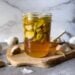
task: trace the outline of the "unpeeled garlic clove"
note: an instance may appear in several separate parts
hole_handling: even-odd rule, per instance
[[[11,37],[6,41],[9,46],[17,45],[19,42],[18,38],[16,37]]]
[[[71,48],[66,44],[62,44],[64,45],[58,45],[56,48],[57,51],[61,51],[65,53],[69,52],[70,50],[71,52]]]
[[[75,35],[74,37],[70,38],[69,43],[75,45]]]
[[[71,38],[70,37],[69,43],[72,48],[75,49],[75,36]]]
[[[17,45],[16,45],[12,47],[11,52],[11,53],[9,54],[14,55],[21,53],[21,50],[19,46]]]

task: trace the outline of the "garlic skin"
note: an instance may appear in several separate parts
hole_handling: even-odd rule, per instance
[[[71,50],[71,48],[66,44],[62,44],[64,45],[58,45],[56,48],[57,51],[61,51],[65,53],[72,51]]]
[[[69,43],[75,45],[75,35],[74,37],[70,38]]]
[[[25,75],[25,74],[29,74],[33,72],[33,70],[25,68],[23,70],[22,68],[22,73]]]
[[[73,37],[69,40],[70,47],[71,46],[74,50],[75,48],[75,36]]]
[[[11,52],[11,53],[9,54],[14,55],[21,53],[21,50],[18,45],[16,45],[12,47]]]
[[[58,50],[64,51],[67,47],[67,45],[65,44],[61,45],[58,45],[56,48],[57,51],[60,51]]]
[[[7,41],[6,39],[6,41],[9,47],[10,46],[16,45],[20,42],[19,41],[17,37],[10,37],[10,39],[9,37]]]

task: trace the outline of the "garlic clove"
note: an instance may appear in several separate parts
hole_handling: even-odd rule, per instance
[[[62,44],[64,45],[58,45],[56,48],[57,51],[61,51],[65,53],[72,51],[71,50],[71,48],[66,44]]]
[[[69,42],[70,44],[74,44],[75,46],[75,37],[71,37],[73,38],[70,38]]]
[[[16,45],[20,42],[19,41],[17,37],[10,37],[10,39],[9,37],[7,41],[6,39],[7,44],[10,46]]]
[[[26,25],[25,28],[27,30],[32,30],[32,25]]]
[[[21,53],[21,50],[18,45],[16,45],[12,47],[11,52],[11,53],[9,54],[14,55]]]
[[[32,39],[34,37],[35,33],[34,31],[26,31],[26,36],[24,36],[28,39]]]
[[[23,70],[22,68],[22,73],[25,75],[25,74],[29,74],[33,72],[33,70],[25,68]]]
[[[75,49],[75,36],[71,38],[70,37],[69,43],[72,48]]]

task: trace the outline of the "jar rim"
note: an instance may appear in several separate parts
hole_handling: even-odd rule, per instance
[[[25,12],[27,13],[23,13],[22,16],[28,15],[39,16],[52,16],[52,13],[50,12]]]

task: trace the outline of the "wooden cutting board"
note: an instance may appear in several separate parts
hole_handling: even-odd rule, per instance
[[[26,54],[24,50],[24,46],[23,43],[19,45],[20,49],[21,47],[22,53],[15,55],[11,56],[10,54],[11,48],[7,49],[7,54],[6,54],[8,62],[13,66],[24,66],[24,65],[28,66],[26,65],[30,66],[41,67],[46,68],[51,66],[55,66],[55,65],[65,61],[67,60],[75,57],[75,50],[73,50],[65,54],[65,57],[64,54],[61,52],[57,52],[59,53],[55,55],[42,58],[35,58],[30,56]]]

